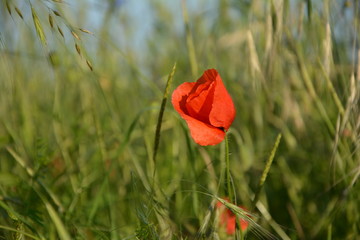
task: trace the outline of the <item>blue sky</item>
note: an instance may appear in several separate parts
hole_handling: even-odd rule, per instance
[[[121,18],[121,15],[126,15],[127,22],[131,23],[132,27],[134,30],[132,34],[132,43],[137,48],[141,48],[146,37],[152,33],[152,29],[155,16],[151,10],[152,8],[152,3],[157,2],[167,7],[171,12],[171,14],[174,19],[175,29],[179,31],[183,31],[183,18],[181,4],[181,0],[126,0],[117,0],[118,4],[116,7],[113,18]],[[108,5],[106,1],[88,0],[87,5],[89,12],[85,27],[92,31],[96,32],[103,21],[105,11],[107,11]],[[188,0],[186,2],[189,13],[200,13],[212,9],[216,9],[217,4],[217,0]],[[115,31],[120,35],[122,34],[122,28],[119,24],[119,21],[113,19],[111,23]]]

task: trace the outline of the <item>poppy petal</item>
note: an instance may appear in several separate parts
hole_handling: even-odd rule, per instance
[[[188,115],[188,111],[186,107],[186,100],[188,96],[189,93],[192,89],[196,83],[194,82],[185,82],[177,87],[173,92],[172,97],[172,103],[175,109],[181,116],[186,115]]]
[[[227,227],[227,234],[232,235],[235,233],[236,225],[236,217],[234,216],[230,216],[232,217],[228,217],[230,218],[228,219],[226,229]]]
[[[241,218],[240,221],[240,226],[242,231],[245,231],[248,227],[249,223],[244,219]]]
[[[188,116],[185,116],[184,119],[187,123],[190,130],[191,135],[195,142],[203,146],[210,145],[214,145],[218,144],[224,140],[225,136],[225,132],[217,128],[207,124]]]
[[[188,92],[189,93],[196,83],[185,82],[175,89],[172,96],[172,103],[175,109],[180,115],[187,123],[190,130],[190,133],[195,142],[203,146],[208,145],[215,145],[219,143],[223,140],[225,136],[225,132],[218,128],[205,123],[198,120],[194,118],[189,115],[185,105],[187,96]]]
[[[214,69],[208,70],[212,76],[215,76],[216,85],[215,88],[212,108],[209,116],[209,120],[211,125],[217,127],[222,127],[226,130],[228,130],[234,119],[236,114],[236,111],[231,97],[227,91],[218,72]]]
[[[240,227],[242,231],[246,231],[249,225],[249,222],[242,218],[237,218],[235,214],[229,209],[224,206],[222,202],[218,201],[215,206],[220,210],[220,220],[219,225],[221,226],[225,226],[228,235],[232,235],[235,233],[236,227],[236,219],[240,220],[239,221]],[[226,197],[222,199],[226,200],[225,201],[229,202],[229,199]],[[238,206],[241,208],[246,211],[248,210],[242,206]]]
[[[206,90],[199,92],[195,97],[194,94],[190,94],[188,98],[187,97],[186,107],[190,116],[192,116],[197,119],[205,123],[209,124],[209,115],[212,107],[214,94],[215,88],[214,90],[215,82],[211,82]]]

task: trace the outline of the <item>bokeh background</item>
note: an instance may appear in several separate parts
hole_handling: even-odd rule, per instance
[[[278,134],[283,135],[255,212],[257,225],[252,226],[246,234],[245,239],[360,239],[360,191],[358,182],[360,174],[359,55],[359,0],[274,0],[270,1],[252,0],[172,0],[63,1],[59,0],[0,0],[0,239],[231,239],[236,237],[226,235],[216,223],[216,211],[209,207],[215,195],[226,197],[223,190],[217,191],[225,155],[224,143],[203,148],[192,141],[185,123],[174,110],[169,100],[165,109],[156,164],[152,161],[155,130],[168,76],[176,61],[176,69],[170,89],[186,81],[196,81],[207,68],[217,68],[235,103],[237,116],[229,132],[230,164],[237,204],[249,208],[266,162]]]

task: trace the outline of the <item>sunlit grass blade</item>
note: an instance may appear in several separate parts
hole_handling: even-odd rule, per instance
[[[274,220],[263,204],[259,201],[258,201],[256,205],[257,208],[261,214],[265,219],[267,222],[283,240],[289,240],[291,239],[284,231]]]
[[[66,229],[65,225],[64,224],[52,206],[45,200],[43,200],[46,208],[50,217],[52,220],[56,228],[58,233],[61,240],[69,240],[73,239],[70,237],[70,235]]]

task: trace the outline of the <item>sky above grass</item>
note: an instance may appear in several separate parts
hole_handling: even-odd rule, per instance
[[[157,17],[154,9],[159,6],[163,6],[170,10],[174,29],[179,32],[184,31],[184,24],[181,0],[174,0],[170,1],[166,0],[151,1],[147,0],[115,0],[113,4],[108,3],[112,1],[104,1],[91,0],[87,1],[79,1],[77,6],[73,5],[74,12],[78,11],[85,2],[87,5],[87,20],[83,22],[89,29],[95,31],[100,28],[107,14],[112,13],[111,24],[114,29],[114,33],[119,35],[118,39],[120,44],[124,44],[128,47],[142,51],[146,41],[152,35],[154,28],[154,22]],[[352,22],[354,14],[354,5],[345,6],[342,1],[334,1],[339,4],[330,4],[333,9],[331,10],[332,14],[330,18],[336,24],[332,24],[332,30],[335,38],[339,40],[349,39],[353,33]],[[212,20],[216,17],[220,0],[196,0],[198,1],[187,0],[186,5],[190,16],[198,16],[202,14]],[[324,14],[323,9],[324,2],[318,1],[312,1],[312,11],[318,14]],[[120,36],[129,33],[125,33],[122,18],[126,20],[126,24],[131,25],[132,29],[131,36],[127,36],[126,43]],[[293,0],[289,0],[293,14],[298,14],[299,9],[299,1]],[[304,7],[305,16],[306,18],[308,9]],[[234,5],[234,1],[229,1],[230,6]]]

